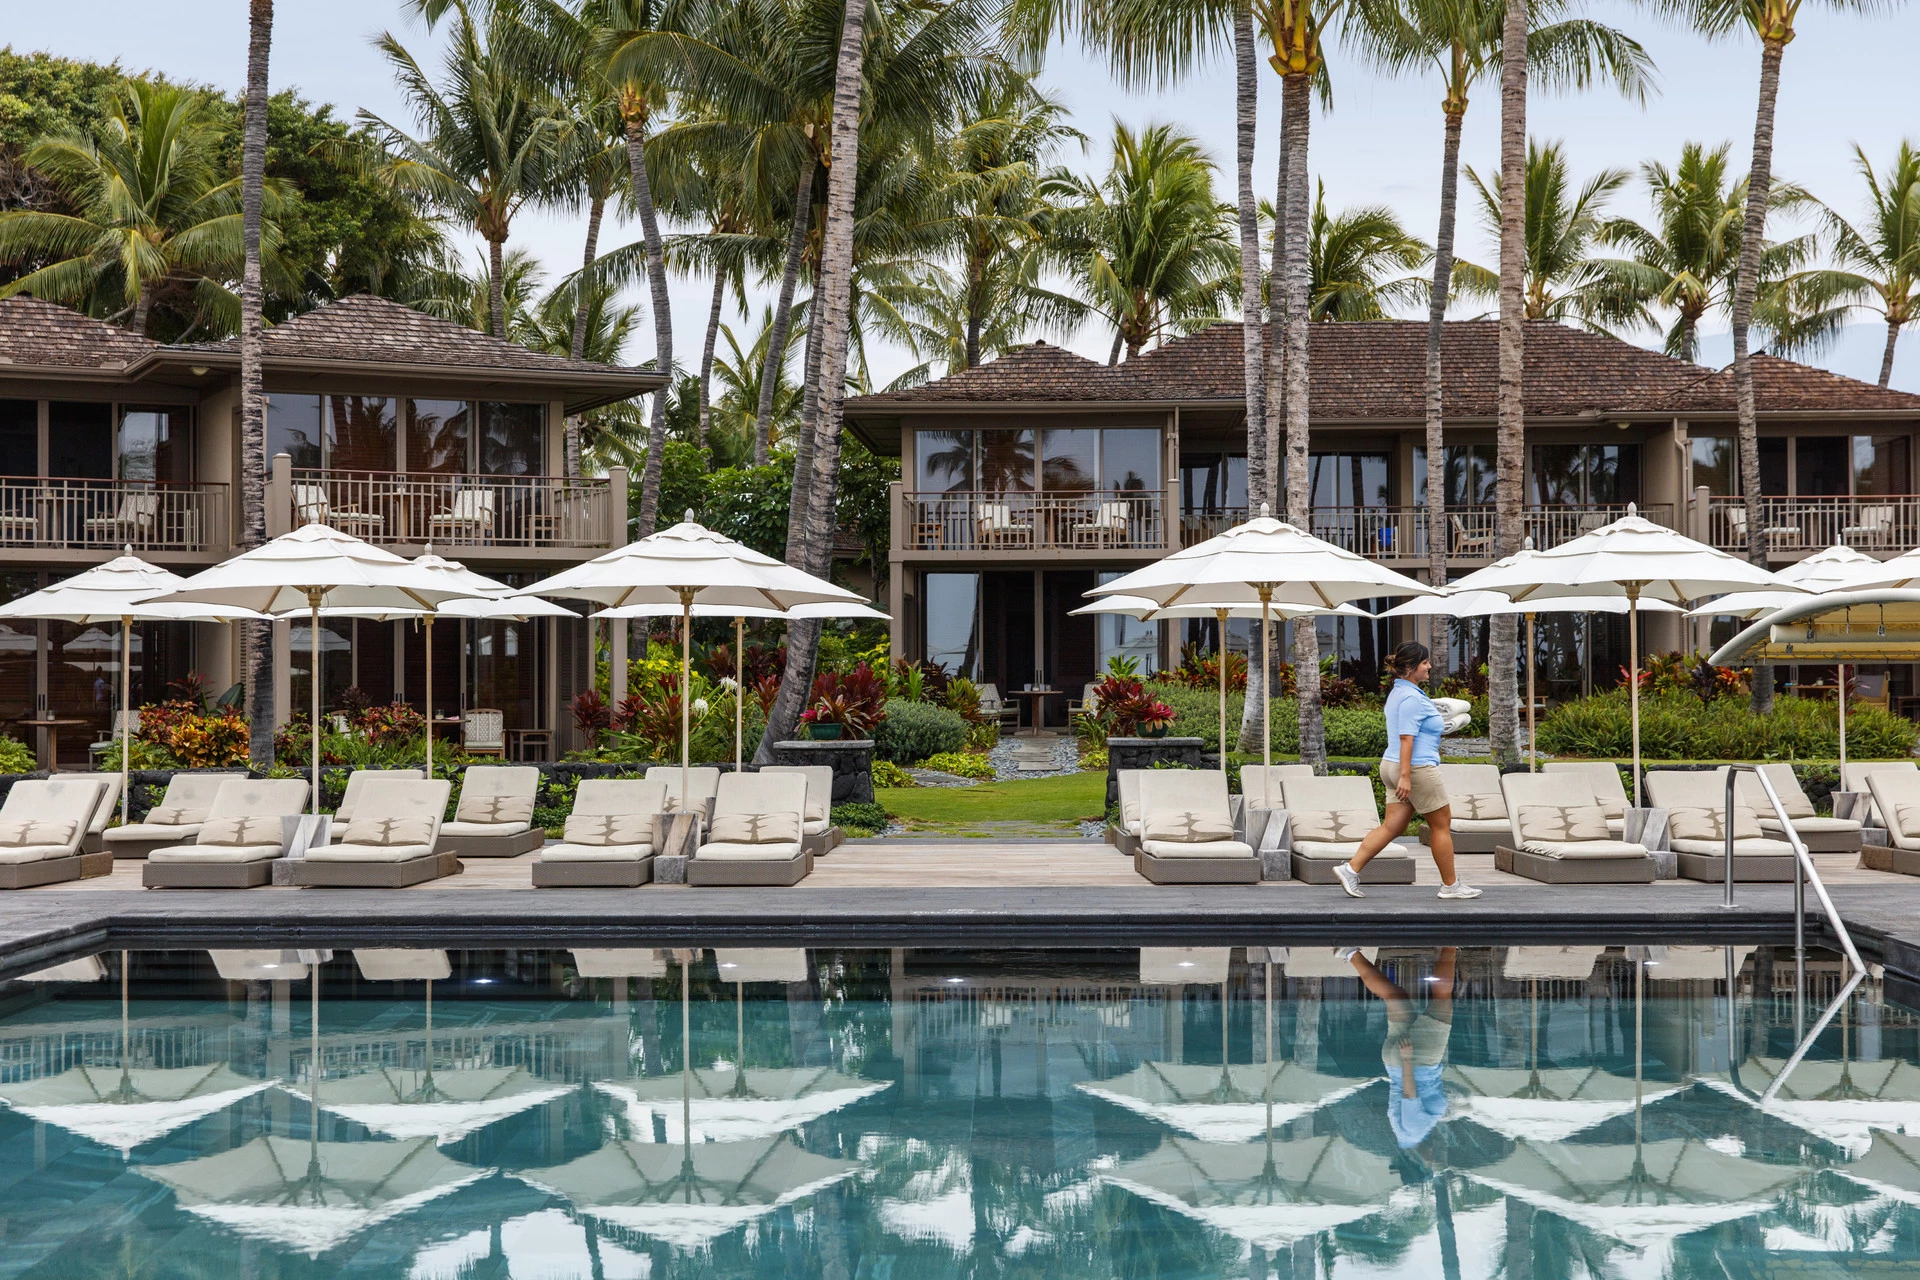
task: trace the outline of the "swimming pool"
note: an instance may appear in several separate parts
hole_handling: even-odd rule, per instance
[[[1889,1002],[1876,979],[1859,986],[1770,1102],[1760,1096],[1796,1045],[1792,949],[1760,947],[1031,950],[110,952],[6,989],[0,1022],[0,1277],[825,1277],[1607,1277],[1833,1275],[1920,1267],[1920,1014]],[[1809,962],[1806,1000],[1816,1014],[1842,987],[1841,965],[1822,953]]]

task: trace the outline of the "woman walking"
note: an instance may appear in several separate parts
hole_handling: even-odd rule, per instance
[[[1372,858],[1408,828],[1416,811],[1428,823],[1428,844],[1443,883],[1438,895],[1441,899],[1473,899],[1482,892],[1457,880],[1451,831],[1449,801],[1439,769],[1439,749],[1445,721],[1441,713],[1421,687],[1432,669],[1428,647],[1411,641],[1396,648],[1389,664],[1397,678],[1384,706],[1389,741],[1379,770],[1387,795],[1382,825],[1367,835],[1350,861],[1333,868],[1347,895],[1362,898],[1359,873]]]

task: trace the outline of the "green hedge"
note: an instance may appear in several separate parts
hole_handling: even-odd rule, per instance
[[[1788,697],[1777,698],[1769,716],[1754,716],[1743,698],[1721,698],[1705,704],[1691,694],[1643,694],[1641,701],[1641,749],[1645,760],[1720,760],[1833,759],[1838,757],[1838,717],[1835,703]],[[1540,749],[1556,755],[1627,758],[1632,750],[1630,698],[1626,690],[1614,690],[1556,708],[1539,725]],[[1885,711],[1855,706],[1848,714],[1848,753],[1850,758],[1906,758],[1913,754],[1917,734],[1913,722]]]
[[[1329,755],[1380,758],[1387,747],[1384,714],[1378,707],[1326,708],[1323,714]],[[1176,735],[1202,738],[1205,752],[1218,751],[1218,691],[1195,690],[1177,686],[1155,685],[1153,694],[1175,710],[1176,720],[1170,732]],[[1278,699],[1269,706],[1275,754],[1297,754],[1299,744],[1297,703],[1292,699]],[[1245,694],[1230,691],[1227,698],[1227,731],[1229,748],[1236,750]]]
[[[942,752],[958,752],[966,749],[969,733],[969,723],[954,711],[928,703],[891,699],[886,704],[887,718],[876,725],[873,734],[876,758],[902,765],[911,764]]]

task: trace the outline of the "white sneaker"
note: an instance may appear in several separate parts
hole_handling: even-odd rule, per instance
[[[1452,885],[1443,885],[1440,889],[1437,896],[1442,899],[1457,900],[1466,900],[1481,897],[1482,890],[1467,885],[1463,882],[1457,879]]]
[[[1334,865],[1333,871],[1347,895],[1354,898],[1361,898],[1365,896],[1361,888],[1358,874],[1347,862]]]

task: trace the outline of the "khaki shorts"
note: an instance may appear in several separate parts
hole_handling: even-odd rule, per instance
[[[1395,1017],[1390,1012],[1387,1038],[1383,1048],[1383,1064],[1399,1067],[1398,1043],[1402,1036],[1410,1040],[1413,1049],[1412,1060],[1414,1066],[1429,1066],[1444,1063],[1451,1032],[1451,1021],[1434,1018],[1424,1013],[1411,1017]]]
[[[1411,800],[1415,812],[1425,815],[1450,806],[1450,801],[1439,767],[1430,765],[1422,766],[1417,765],[1412,767]],[[1398,803],[1396,793],[1400,770],[1398,761],[1383,761],[1380,770],[1387,804]]]

